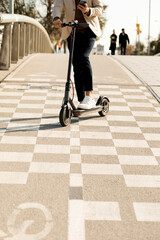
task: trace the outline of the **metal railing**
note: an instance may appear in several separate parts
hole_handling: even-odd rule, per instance
[[[29,54],[38,53],[52,53],[53,51],[53,45],[51,42],[47,32],[44,28],[39,22],[32,18],[26,16],[13,14],[0,14],[0,25],[4,25],[0,55],[0,70],[8,70],[10,67],[11,63],[17,63],[19,59],[21,59]]]

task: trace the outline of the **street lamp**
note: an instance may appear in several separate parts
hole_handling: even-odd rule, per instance
[[[150,54],[150,24],[151,10],[151,0],[149,0],[149,16],[148,29],[148,57]]]
[[[9,12],[10,14],[14,14],[14,0],[9,0]]]

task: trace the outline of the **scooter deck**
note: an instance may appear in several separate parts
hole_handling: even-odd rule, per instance
[[[94,112],[97,112],[99,109],[99,112],[102,108],[102,106],[98,105],[100,106],[97,106],[91,109],[78,109],[72,110],[73,116],[75,117],[82,116],[80,115],[84,114],[82,115],[87,114]]]

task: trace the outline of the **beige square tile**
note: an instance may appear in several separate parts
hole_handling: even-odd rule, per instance
[[[153,156],[153,154],[150,148],[141,148],[131,147],[133,148],[129,147],[131,148],[127,147],[116,147],[117,154],[120,155],[127,155],[142,156]]]
[[[69,139],[70,138],[60,138],[46,137],[38,137],[37,140],[36,144],[37,142],[37,144],[52,145],[68,145],[70,144]]]
[[[81,164],[77,164],[71,163],[70,166],[70,173],[82,173],[81,166]]]
[[[91,163],[95,164],[93,163],[98,164],[119,164],[119,161],[117,156],[115,155],[107,155],[109,156],[103,155],[82,155],[82,163]]]
[[[2,144],[4,143],[0,144],[0,152],[33,152],[34,148],[34,145],[20,144]]]
[[[84,132],[85,131],[90,132],[94,131],[95,132],[109,132],[109,127],[106,127],[102,126],[104,127],[98,126],[97,125],[95,129],[95,126],[79,126],[80,132]]]
[[[129,187],[127,188],[128,194],[128,198],[130,202],[130,203],[137,202],[159,202],[159,194],[160,190],[159,188],[147,187],[142,187],[136,186],[138,187]]]
[[[98,240],[121,240],[119,239],[128,240],[140,240],[145,239],[149,240],[158,239],[159,237],[159,225],[158,223],[154,223],[150,224],[146,222],[146,223],[139,222],[135,221],[126,221],[122,222],[110,221],[86,221],[85,225],[86,229],[86,240],[97,240],[97,236],[98,236]]]
[[[130,128],[134,127],[137,127],[137,123],[134,121],[126,122],[128,121],[109,121],[109,126],[113,126],[111,127],[115,126],[122,127],[132,127]]]
[[[148,122],[153,123],[151,122],[155,123],[155,122],[159,123],[160,121],[160,117],[150,116],[152,115],[148,116],[134,116],[134,117],[137,122],[141,122],[139,121],[144,122]]]
[[[70,155],[68,154],[64,154],[48,153],[35,153],[34,152],[32,161],[35,162],[50,162],[65,163],[69,163],[69,161]]]
[[[80,154],[80,146],[70,146],[70,153],[73,154]]]
[[[80,140],[81,146],[114,146],[113,141],[114,140],[108,139],[82,139]]]
[[[121,166],[124,174],[127,175],[137,175],[135,174],[140,175],[160,175],[160,170],[159,166],[144,166],[146,165],[141,166],[137,166],[133,165],[135,166],[131,165],[133,166],[125,165],[123,165]]]
[[[0,172],[28,172],[30,164],[31,163],[19,162],[0,162]]]
[[[148,144],[150,148],[160,148],[160,138],[159,141],[147,141]]]
[[[126,201],[127,198],[128,200],[128,193],[123,176],[117,175],[116,176],[110,175],[83,175],[83,182],[84,200],[87,201],[108,201],[106,202],[115,201],[117,202]]]
[[[144,111],[151,112],[151,115],[153,111],[154,113],[154,111],[153,107],[145,107],[145,110],[144,107],[140,107],[134,106],[135,107],[131,106],[130,105],[130,110],[133,111]]]
[[[131,133],[133,132],[127,133],[115,133],[117,132],[114,133],[113,131],[112,135],[113,139],[127,139],[125,140],[131,139],[135,139],[136,141],[136,139],[140,140],[144,140],[144,138],[143,134],[139,133]]]
[[[160,128],[156,127],[152,128],[146,127],[140,127],[140,128],[143,133],[151,134],[149,133],[154,134],[160,134]]]

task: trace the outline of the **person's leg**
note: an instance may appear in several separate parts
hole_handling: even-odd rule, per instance
[[[80,103],[85,98],[85,94],[90,97],[93,89],[93,85],[92,68],[89,60],[89,56],[91,52],[94,45],[96,39],[96,35],[90,30],[87,31],[82,33],[76,33],[75,44],[74,46],[73,63],[74,77],[76,89],[78,100]],[[69,37],[68,42],[69,46],[71,41],[71,40]]]
[[[123,44],[123,55],[125,55],[125,51],[124,46]]]
[[[92,67],[90,61],[89,56],[94,46],[95,41],[96,39],[96,35],[89,29],[88,31],[84,32],[83,36],[81,40],[82,40],[82,46],[81,50],[82,50],[81,54],[81,58],[83,74],[83,80],[85,92],[86,92],[86,96],[91,96],[91,93],[93,89],[93,78]]]
[[[121,43],[121,55],[123,55],[123,47]]]
[[[124,55],[126,55],[126,45],[124,45]]]
[[[74,76],[75,86],[77,94],[78,101],[81,103],[85,96],[84,84],[83,83],[82,67],[80,55],[81,53],[81,34],[76,34],[74,48],[73,59],[72,64],[73,62],[73,66]],[[71,37],[70,37],[66,40],[68,40],[68,46],[70,50],[71,41]]]

